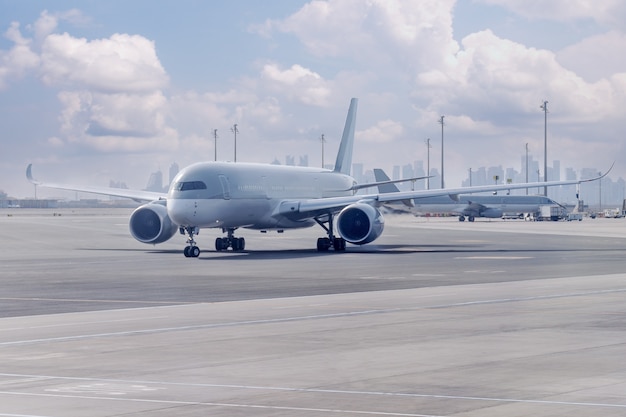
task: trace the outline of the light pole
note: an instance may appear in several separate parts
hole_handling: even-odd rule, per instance
[[[320,139],[321,145],[321,154],[322,166],[322,170],[324,167],[324,144],[326,141],[324,137],[324,134],[322,134]]]
[[[469,171],[469,185],[471,188],[472,184],[472,169],[470,166]]]
[[[217,133],[217,129],[215,129],[213,130],[214,142],[214,161],[217,161],[217,139],[218,137]]]
[[[426,171],[427,179],[427,190],[431,189],[430,188],[430,150],[431,146],[430,142],[430,138],[427,138],[427,140],[425,142],[427,146],[427,173]]]
[[[441,125],[441,189],[445,189],[444,182],[444,119],[445,115],[442,115],[438,121]]]
[[[234,162],[237,162],[237,133],[239,133],[237,126],[237,124],[234,124],[231,129],[231,130],[234,134]]]
[[[539,107],[544,111],[544,182],[548,182],[547,173],[547,125],[548,101],[544,100],[543,104]],[[544,188],[544,196],[547,196],[547,185]]]
[[[526,162],[526,182],[527,184],[529,180],[528,171],[529,167],[528,166],[528,144],[527,142],[525,147],[526,149],[526,158],[525,162]],[[528,195],[528,188],[526,188],[526,195]]]
[[[600,178],[599,181],[599,213],[603,212],[602,211],[602,178]],[[602,175],[601,171],[600,173],[599,171],[598,176],[601,177]]]

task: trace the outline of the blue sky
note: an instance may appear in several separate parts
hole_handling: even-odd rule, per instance
[[[238,161],[258,162],[284,161],[286,155],[308,155],[310,165],[321,164],[320,136],[327,138],[325,161],[333,161],[350,97],[360,97],[354,160],[392,172],[392,167],[426,159],[425,138],[432,138],[431,161],[439,161],[440,115],[446,115],[446,186],[458,186],[470,167],[502,165],[519,169],[526,142],[534,159],[543,161],[543,114],[538,105],[549,100],[549,162],[560,159],[562,167],[605,169],[616,159],[614,178],[626,176],[626,145],[625,129],[626,85],[626,4],[618,0],[553,0],[549,2],[522,0],[402,0],[256,1],[0,1],[0,140],[0,189],[20,198],[34,194],[23,173],[27,163],[34,162],[36,176],[57,181],[106,186],[110,180],[124,181],[132,188],[144,188],[149,174],[159,168],[165,173],[173,161],[183,166],[215,155],[211,131],[218,129],[218,159],[233,159],[231,125],[238,123]],[[58,195],[58,191],[45,191],[42,195]]]

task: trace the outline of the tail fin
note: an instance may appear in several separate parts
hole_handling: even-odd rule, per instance
[[[381,169],[374,168],[374,173],[376,181],[379,182],[378,189],[381,194],[398,192],[400,191],[394,182],[401,182],[405,180],[390,180],[387,174]],[[414,207],[413,200],[409,199],[405,200],[401,200],[403,204],[408,207]],[[422,179],[426,177],[417,177],[419,178],[408,179],[406,180],[411,180]]]
[[[358,98],[352,98],[350,104],[338,153],[335,165],[334,172],[344,173],[342,174],[350,175],[352,162],[352,158],[354,138],[356,115],[358,102]]]
[[[375,181],[382,183],[378,185],[379,193],[391,193],[400,191],[397,186],[393,183],[388,183],[390,179],[382,169],[374,168]]]

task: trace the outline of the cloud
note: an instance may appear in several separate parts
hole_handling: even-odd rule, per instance
[[[34,34],[34,39],[23,37],[18,23],[12,23],[5,36],[15,44],[8,52],[0,51],[0,88],[7,86],[6,81],[11,78],[31,74],[39,76],[46,86],[57,89],[61,112],[59,117],[61,135],[51,136],[47,143],[59,152],[65,147],[78,147],[107,152],[151,152],[176,149],[179,145],[176,130],[168,125],[169,103],[162,90],[168,85],[168,76],[157,56],[154,42],[137,35],[115,34],[107,38],[90,40],[74,37],[68,33],[56,34],[59,20],[82,23],[88,21],[78,10],[50,14],[45,10],[30,28]]]
[[[261,79],[269,90],[282,93],[290,100],[298,101],[304,104],[318,106],[324,106],[328,104],[328,100],[331,95],[331,86],[318,74],[297,64],[293,65],[290,68],[282,70],[277,64],[271,63],[263,66],[261,74]]]
[[[598,81],[604,78],[608,78],[617,73],[626,73],[623,56],[615,51],[622,51],[626,49],[626,34],[615,30],[589,37],[576,44],[567,47],[557,53],[557,60],[565,67],[575,72],[589,82],[593,82]]]
[[[65,88],[87,88],[104,92],[150,92],[167,86],[168,78],[156,54],[154,43],[141,36],[122,34],[116,34],[107,39],[100,39],[89,41],[83,38],[75,38],[65,32],[64,34],[51,34],[44,41],[42,47],[42,79],[47,85]]]
[[[61,131],[67,139],[67,143],[72,143],[93,148],[98,151],[107,152],[171,151],[178,148],[178,141],[176,131],[166,124],[166,99],[160,91],[147,95],[137,95],[125,93],[113,94],[105,94],[84,90],[82,91],[64,91],[59,93],[59,99],[63,106]],[[58,139],[54,143],[58,145]]]
[[[359,141],[374,143],[387,143],[399,139],[404,132],[404,129],[402,123],[388,119],[377,122],[377,124],[366,129],[357,132],[356,135]]]
[[[350,58],[356,62],[375,68],[382,67],[421,68],[425,65],[438,62],[448,55],[456,52],[458,45],[452,39],[452,12],[455,0],[426,0],[418,2],[409,2],[398,0],[373,0],[369,1],[349,0],[331,0],[329,1],[313,1],[305,5],[296,13],[281,21],[268,22],[266,26],[278,31],[295,35],[303,44],[310,53],[322,57]],[[423,55],[428,56],[428,62],[416,58]]]
[[[31,50],[31,40],[23,37],[19,28],[19,23],[13,22],[5,33],[4,36],[15,44],[9,51],[0,51],[0,90],[6,88],[9,80],[13,78],[19,78],[27,74],[31,70],[37,68],[40,62],[39,56]]]

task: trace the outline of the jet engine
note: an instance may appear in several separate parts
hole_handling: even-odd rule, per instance
[[[480,216],[487,218],[501,218],[503,214],[503,213],[502,209],[494,208],[486,208],[485,210],[481,211]]]
[[[370,243],[379,237],[383,231],[384,227],[384,219],[379,210],[368,204],[362,203],[355,203],[344,208],[336,217],[336,225],[338,234],[346,241],[351,243],[360,245]]]
[[[157,201],[140,206],[134,210],[130,217],[129,226],[132,236],[137,240],[144,243],[155,244],[161,243],[167,241],[176,233],[178,226],[172,222],[168,215],[166,206],[164,201]]]

